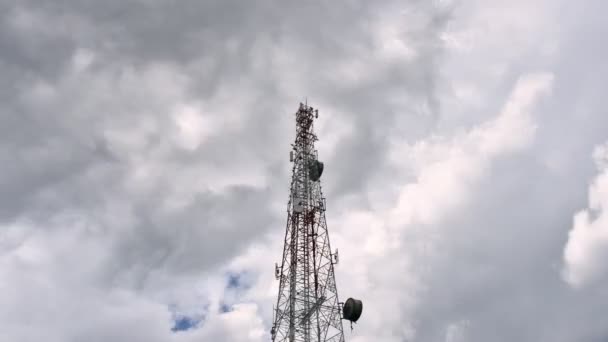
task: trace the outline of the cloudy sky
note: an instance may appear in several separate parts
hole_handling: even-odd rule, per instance
[[[0,341],[31,342],[123,341],[128,342],[269,341],[272,307],[279,289],[272,270],[281,257],[290,175],[289,152],[295,131],[294,112],[304,99],[321,112],[317,126],[319,155],[326,167],[322,180],[327,202],[327,217],[332,243],[341,253],[336,277],[341,298],[355,297],[364,300],[364,314],[352,333],[346,325],[347,341],[494,342],[596,342],[608,340],[608,117],[605,92],[608,67],[606,4],[600,0],[427,0],[373,1],[94,0],[0,1]]]

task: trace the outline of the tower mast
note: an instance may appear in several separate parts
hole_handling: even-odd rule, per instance
[[[275,275],[279,281],[279,290],[271,333],[272,341],[304,342],[321,341],[345,342],[342,323],[343,318],[354,322],[359,318],[362,308],[361,302],[351,298],[343,305],[339,302],[334,273],[334,267],[338,262],[338,251],[331,251],[325,215],[326,208],[320,181],[324,166],[318,159],[318,153],[313,144],[318,140],[314,132],[314,119],[318,118],[318,111],[307,105],[301,103],[296,115],[296,139],[289,157],[293,164],[290,194],[287,211],[287,221],[282,262],[280,266],[275,264]]]

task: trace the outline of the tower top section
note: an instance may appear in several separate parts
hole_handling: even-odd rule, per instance
[[[297,134],[296,139],[296,143],[299,140],[304,140],[300,142],[310,141],[313,142],[317,140],[317,138],[313,131],[313,127],[314,119],[318,118],[318,110],[306,104],[300,103],[298,111],[296,113],[296,130]]]
[[[308,177],[302,178],[302,181],[307,181],[309,180],[314,182],[318,181],[323,171],[324,165],[318,159],[317,152],[314,146],[314,142],[318,140],[313,128],[314,124],[314,119],[318,119],[318,110],[301,102],[296,115],[296,138],[293,147],[294,151],[290,154],[290,161],[294,162],[293,152],[296,154],[295,159],[296,166],[294,165],[297,169],[308,170]]]

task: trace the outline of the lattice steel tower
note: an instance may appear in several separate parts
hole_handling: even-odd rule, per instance
[[[271,332],[272,341],[306,342],[319,341],[329,341],[344,342],[342,318],[356,323],[362,311],[362,302],[349,298],[344,304],[339,302],[334,273],[334,267],[338,262],[338,250],[332,253],[325,216],[325,199],[322,193],[320,179],[324,166],[318,159],[318,154],[314,147],[317,138],[313,130],[314,119],[318,117],[318,111],[307,105],[301,103],[296,115],[296,138],[290,156],[293,167],[283,254],[281,265],[275,265],[275,275],[279,281],[279,291]]]

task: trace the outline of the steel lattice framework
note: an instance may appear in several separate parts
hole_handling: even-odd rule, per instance
[[[338,260],[337,250],[332,254],[325,215],[325,200],[323,196],[319,177],[323,169],[322,163],[318,162],[318,153],[313,146],[317,138],[313,130],[314,119],[318,117],[318,111],[307,105],[301,104],[296,114],[296,137],[291,154],[293,168],[282,262],[280,266],[275,265],[275,274],[280,283],[272,330],[272,341],[306,341],[329,341],[344,342],[344,337],[341,313],[341,304],[338,297],[334,273],[334,266]]]

